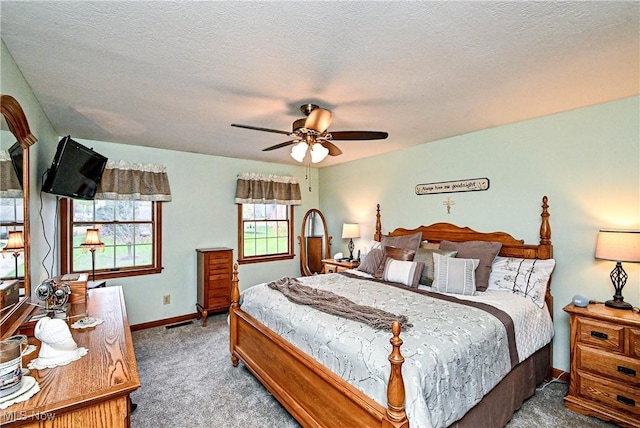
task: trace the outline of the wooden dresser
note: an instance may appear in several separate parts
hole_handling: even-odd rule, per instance
[[[203,318],[203,327],[206,326],[207,317],[209,313],[227,311],[230,305],[231,280],[232,276],[233,250],[229,248],[220,247],[216,248],[197,249],[197,300],[196,307],[200,316]]]
[[[63,366],[40,370],[32,370],[29,376],[34,377],[42,389],[28,400],[0,410],[0,425],[8,427],[68,427],[117,428],[130,426],[130,407],[129,394],[141,386],[121,286],[89,290],[87,302],[70,305],[69,316],[87,313],[91,316],[103,319],[103,323],[95,327],[86,329],[70,329],[77,346],[87,348],[89,353],[78,360]],[[28,340],[39,349],[23,358],[23,367],[39,355],[40,343],[34,336]],[[69,325],[81,318],[76,316],[68,321]]]
[[[571,410],[587,415],[614,422],[622,426],[631,427],[640,427],[640,314],[631,311],[608,308],[603,304],[591,304],[584,308],[570,304],[563,309],[570,314],[571,342],[571,366],[569,390],[565,398],[565,406]]]

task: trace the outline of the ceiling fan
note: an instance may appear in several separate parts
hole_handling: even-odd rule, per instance
[[[310,148],[311,162],[316,163],[325,159],[327,155],[336,156],[342,154],[342,150],[334,144],[332,140],[368,140],[385,139],[389,136],[387,132],[367,131],[341,131],[329,132],[328,128],[332,120],[333,113],[314,104],[305,104],[300,107],[301,112],[307,117],[293,121],[292,132],[238,124],[232,124],[230,126],[287,135],[295,139],[266,148],[262,151],[269,151],[293,145],[291,156],[298,161],[303,162],[308,149]]]

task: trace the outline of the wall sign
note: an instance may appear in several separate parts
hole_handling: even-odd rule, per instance
[[[476,179],[471,179],[452,181],[421,184],[416,185],[415,190],[416,195],[423,195],[445,193],[467,192],[474,191],[483,191],[489,189],[489,178],[474,178]]]

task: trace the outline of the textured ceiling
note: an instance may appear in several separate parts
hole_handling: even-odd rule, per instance
[[[389,132],[387,141],[336,141],[345,154],[328,158],[317,166],[325,166],[479,130],[629,96],[640,93],[640,2],[93,2],[81,1],[29,2],[1,0],[1,37],[58,133],[74,137],[292,164],[288,149],[262,152],[263,148],[289,140],[287,136],[230,127],[231,122],[290,131],[292,121],[302,116],[297,107],[312,101],[335,112],[330,130],[372,130]]]

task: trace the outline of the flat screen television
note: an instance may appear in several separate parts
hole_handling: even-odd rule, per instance
[[[66,197],[78,199],[93,199],[107,162],[107,158],[66,136],[59,141],[54,159],[44,181],[42,188],[44,192]]]
[[[19,142],[16,142],[10,147],[9,152],[13,167],[16,173],[21,188],[23,188],[23,149]]]

